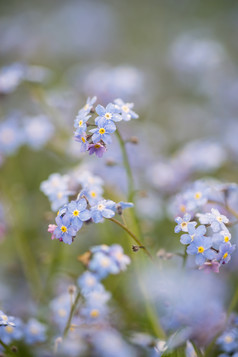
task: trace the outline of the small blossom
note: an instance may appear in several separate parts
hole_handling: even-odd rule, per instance
[[[196,238],[187,248],[187,253],[190,255],[194,255],[196,256],[195,260],[197,265],[202,265],[205,263],[206,259],[212,260],[216,257],[216,253],[212,250],[211,251],[212,242],[210,238],[206,237],[199,237],[201,238]]]
[[[101,158],[106,151],[106,150],[105,146],[100,143],[101,142],[98,142],[94,144],[90,144],[88,147],[89,155],[93,155],[95,153],[96,156],[100,158]]]
[[[44,325],[35,319],[33,318],[31,318],[27,323],[24,329],[24,338],[27,344],[32,344],[40,342],[44,342],[46,339],[46,329],[45,325]]]
[[[188,232],[188,224],[189,222],[196,226],[197,222],[190,222],[191,219],[191,215],[187,213],[182,217],[184,218],[178,217],[175,218],[175,223],[176,221],[177,225],[174,229],[175,233],[179,233],[182,229],[183,232]]]
[[[71,220],[69,215],[65,214],[63,217],[57,216],[55,220],[57,225],[57,226],[54,231],[54,234],[57,239],[62,239],[64,243],[69,244],[71,244],[73,240],[73,238],[76,234],[76,231],[74,227],[72,227],[70,220],[71,222]]]
[[[95,223],[98,223],[103,221],[103,218],[112,218],[115,214],[115,202],[114,202],[110,200],[100,200],[96,205],[91,208],[91,212],[92,218]]]
[[[97,105],[96,109],[95,109],[97,114],[99,115],[95,120],[96,125],[98,125],[99,121],[102,119],[103,121],[112,122],[117,122],[122,120],[122,117],[119,113],[118,115],[119,111],[118,109],[114,104],[110,103],[105,108],[101,105]]]
[[[231,244],[229,241],[228,243],[224,243],[220,245],[219,252],[217,256],[217,260],[222,264],[225,264],[229,262],[231,258],[231,255],[235,249],[235,245],[231,245]]]
[[[54,232],[57,227],[57,225],[53,224],[49,224],[48,227],[48,232],[52,234],[51,237],[52,241],[54,239],[56,239],[56,235],[55,237]]]
[[[120,113],[122,116],[122,120],[127,121],[131,120],[132,119],[137,119],[139,116],[131,109],[134,107],[134,103],[125,103],[121,98],[120,100],[119,98],[114,100],[115,106],[118,110],[119,108]]]
[[[74,137],[76,141],[81,143],[81,146],[80,151],[82,152],[86,152],[88,150],[89,144],[86,137],[86,133],[82,132],[82,134],[80,134],[76,132],[75,131],[75,135]]]
[[[205,232],[206,234],[206,229],[204,225],[202,225],[197,228],[195,228],[194,224],[191,222],[190,224],[189,222],[187,226],[188,230],[188,234],[183,234],[180,239],[180,242],[183,244],[189,244],[193,242],[194,240],[195,239],[200,238],[204,238]]]
[[[92,138],[93,143],[96,143],[100,141],[101,140],[107,144],[107,145],[111,144],[112,138],[111,140],[110,134],[112,134],[116,129],[116,127],[114,123],[110,120],[111,121],[106,121],[102,118],[100,118],[97,123],[98,127],[99,128],[92,129],[89,131],[93,133]]]
[[[89,210],[85,209],[87,208],[87,203],[85,199],[83,198],[80,199],[76,201],[72,201],[68,204],[67,209],[67,216],[68,214],[71,218],[71,223],[72,225],[77,231],[80,230],[83,224],[83,222],[88,220],[91,218],[91,214]]]

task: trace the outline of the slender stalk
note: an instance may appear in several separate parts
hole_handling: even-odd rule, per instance
[[[231,301],[229,305],[227,313],[228,315],[229,316],[234,308],[235,308],[238,302],[238,286],[237,289],[236,289]]]
[[[0,339],[0,345],[2,345],[6,352],[11,355],[15,355],[15,353],[13,353],[13,352],[9,346],[7,345]]]
[[[185,248],[183,256],[183,266],[182,264],[183,268],[185,268],[187,260],[187,253],[186,249],[187,251],[187,246],[185,246]]]
[[[133,239],[145,252],[150,258],[152,261],[153,259],[151,255],[145,246],[143,246],[143,245],[140,241],[126,226],[119,221],[113,218],[109,218],[109,220],[115,223],[127,232]]]
[[[156,314],[155,310],[154,305],[152,305],[148,295],[147,289],[146,289],[139,273],[138,273],[138,280],[142,294],[143,294],[144,298],[145,307],[148,319],[155,334],[158,338],[166,339],[165,333],[162,328],[160,324],[159,318]],[[135,190],[134,189],[134,182],[132,172],[129,161],[124,141],[120,133],[117,128],[116,133],[120,146],[123,158],[123,163],[126,171],[128,183],[128,194],[127,194],[129,203],[134,201]],[[117,220],[111,219],[115,223],[119,225],[122,228],[136,241],[138,245],[143,247],[147,255],[153,260],[151,255],[145,246],[140,241],[127,227]],[[131,210],[131,215],[133,222],[133,227],[136,231],[140,238],[141,239],[143,237],[138,218],[134,209]],[[137,272],[139,268],[139,263],[140,262],[136,261],[136,266]]]
[[[80,297],[80,292],[78,292],[78,294],[76,296],[74,303],[72,304],[68,320],[65,328],[63,334],[64,339],[67,335],[68,331],[70,328],[72,319],[76,308]]]
[[[210,204],[214,204],[219,205],[225,208],[227,211],[228,212],[234,216],[234,217],[238,219],[238,212],[234,210],[226,204],[225,203],[211,200],[209,200],[208,203]]]
[[[115,134],[117,135],[118,141],[119,142],[123,158],[123,163],[127,174],[128,184],[128,200],[129,202],[133,202],[134,200],[134,182],[132,172],[129,161],[125,145],[124,141],[120,133],[117,128]]]

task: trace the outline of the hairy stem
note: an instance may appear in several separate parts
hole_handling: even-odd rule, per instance
[[[109,220],[115,223],[127,232],[140,247],[141,248],[142,248],[152,261],[153,259],[151,255],[147,249],[133,233],[123,224],[119,221],[113,218],[109,218]]]
[[[74,303],[72,304],[68,320],[66,326],[64,330],[63,335],[64,339],[66,337],[71,325],[71,322],[75,311],[80,297],[80,292],[78,292],[78,294],[76,296]]]

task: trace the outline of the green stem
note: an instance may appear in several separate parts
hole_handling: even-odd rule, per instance
[[[123,158],[123,163],[127,174],[128,184],[128,200],[129,202],[133,202],[134,200],[134,182],[132,172],[129,161],[125,145],[125,143],[120,133],[117,128],[116,133],[121,150]]]
[[[78,294],[76,296],[74,303],[72,304],[68,320],[65,328],[63,334],[64,339],[67,335],[68,331],[70,328],[72,319],[76,308],[80,297],[80,292],[78,292]]]
[[[238,219],[238,212],[234,210],[226,204],[221,202],[210,200],[207,202],[210,204],[214,204],[219,205],[225,208],[227,211],[228,212],[234,216],[234,217]]]
[[[187,246],[185,246],[185,248],[183,256],[183,266],[182,264],[183,268],[185,268],[187,259],[187,253],[186,249],[187,251]]]
[[[229,305],[227,313],[228,315],[229,318],[229,316],[234,308],[235,308],[238,302],[238,287],[237,287],[234,294],[232,299]]]
[[[166,338],[165,334],[160,324],[159,318],[156,314],[155,309],[150,300],[146,289],[138,271],[138,279],[141,291],[144,297],[146,313],[147,313],[148,319],[154,332],[158,338]],[[135,193],[134,186],[134,182],[132,172],[127,153],[124,141],[120,133],[117,128],[116,133],[120,146],[123,158],[123,163],[126,171],[128,183],[128,194],[127,194],[129,202],[133,202]],[[131,214],[133,222],[133,228],[136,230],[137,236],[136,236],[124,225],[120,222],[113,219],[114,223],[118,224],[122,228],[136,241],[138,245],[143,246],[145,251],[148,256],[152,259],[151,255],[145,246],[140,241],[137,237],[139,235],[140,239],[143,237],[140,226],[138,218],[134,209],[132,209]],[[137,272],[139,268],[138,262],[136,262],[136,266]]]
[[[151,255],[145,246],[143,246],[143,245],[140,241],[126,226],[119,221],[113,218],[109,218],[109,220],[115,223],[127,232],[133,239],[138,245],[141,249],[142,248],[152,261],[153,259]]]
[[[13,352],[9,346],[7,345],[0,339],[0,346],[1,344],[8,354],[9,353],[11,355],[15,355],[15,353],[13,353]]]

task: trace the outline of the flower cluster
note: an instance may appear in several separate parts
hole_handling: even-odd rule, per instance
[[[97,177],[86,171],[80,173],[74,172],[69,175],[62,176],[56,173],[51,175],[48,180],[41,183],[41,189],[48,197],[51,202],[51,206],[54,211],[59,210],[55,220],[56,224],[49,224],[48,231],[52,234],[51,238],[60,240],[67,244],[71,244],[78,231],[82,228],[84,222],[90,222],[99,223],[104,221],[102,220],[112,218],[116,213],[120,215],[124,209],[133,207],[133,204],[129,202],[121,202],[117,203],[111,200],[107,200],[103,198],[103,181],[98,176]],[[70,181],[73,186],[78,186],[81,188],[75,200],[69,201],[69,196],[75,194],[75,190],[70,190]]]
[[[69,332],[67,338],[62,343],[61,348],[65,349],[69,340],[74,351],[74,345],[73,341],[88,341],[99,348],[101,344],[96,342],[95,337],[99,327],[102,333],[109,333],[116,336],[118,341],[123,346],[117,345],[122,351],[127,345],[116,331],[114,331],[110,325],[108,301],[111,297],[110,293],[106,291],[101,281],[106,278],[109,274],[117,274],[121,271],[124,271],[130,262],[130,258],[123,253],[123,248],[119,245],[115,244],[111,246],[104,245],[92,247],[90,253],[90,257],[86,265],[88,268],[77,280],[77,284],[79,288],[79,293],[81,298],[71,323]],[[76,287],[72,286],[68,288],[69,294],[64,294],[52,301],[51,306],[54,321],[56,322],[62,334],[70,314],[73,304],[77,304],[76,297]],[[75,347],[75,353],[79,353],[79,342]],[[109,352],[114,346],[108,347]],[[87,349],[86,344],[82,342]],[[93,338],[88,339],[89,336]]]
[[[22,323],[21,319],[10,316],[8,316],[1,311],[0,312],[0,340],[8,346],[12,341],[20,340],[24,340],[26,344],[32,344],[46,341],[46,329],[45,325],[41,323],[37,320],[33,318],[29,319],[27,323]]]
[[[229,221],[227,217],[223,215],[216,209],[212,208],[211,211],[205,214],[197,214],[196,216],[201,224],[197,227],[197,221],[191,221],[191,215],[187,213],[182,218],[178,216],[175,220],[177,224],[174,231],[177,233],[181,231],[185,233],[181,235],[180,242],[187,246],[186,252],[190,255],[195,255],[195,260],[197,265],[205,265],[204,267],[211,266],[212,270],[218,271],[220,265],[228,263],[235,248],[235,245],[230,244],[231,235],[226,225]]]
[[[40,115],[32,117],[26,117],[21,120],[15,117],[11,117],[0,123],[0,155],[5,156],[13,155],[22,145],[26,145],[35,150],[38,150],[45,146],[47,142],[51,139],[54,133],[54,127],[47,117],[43,115]]]
[[[227,357],[231,356],[233,357],[237,357],[238,355],[237,350],[238,352],[238,325],[237,316],[235,315],[231,315],[230,319],[228,321],[228,325],[225,331],[217,338],[216,343],[219,347],[219,350],[223,353],[219,354],[219,357]]]
[[[132,109],[134,105],[133,103],[125,103],[120,99],[114,100],[114,104],[110,102],[105,108],[100,104],[96,106],[95,111],[97,115],[94,120],[95,124],[91,124],[87,121],[93,116],[89,114],[94,112],[93,106],[97,99],[96,97],[88,98],[86,103],[84,107],[80,109],[76,118],[74,122],[75,132],[74,134],[75,140],[81,143],[81,151],[83,152],[88,151],[90,155],[94,154],[99,157],[102,157],[106,150],[107,145],[111,145],[112,139],[110,135],[116,131],[116,127],[115,123],[123,120],[127,121],[138,118],[138,116]],[[97,126],[94,128],[90,129],[88,133],[86,132],[90,126]]]

